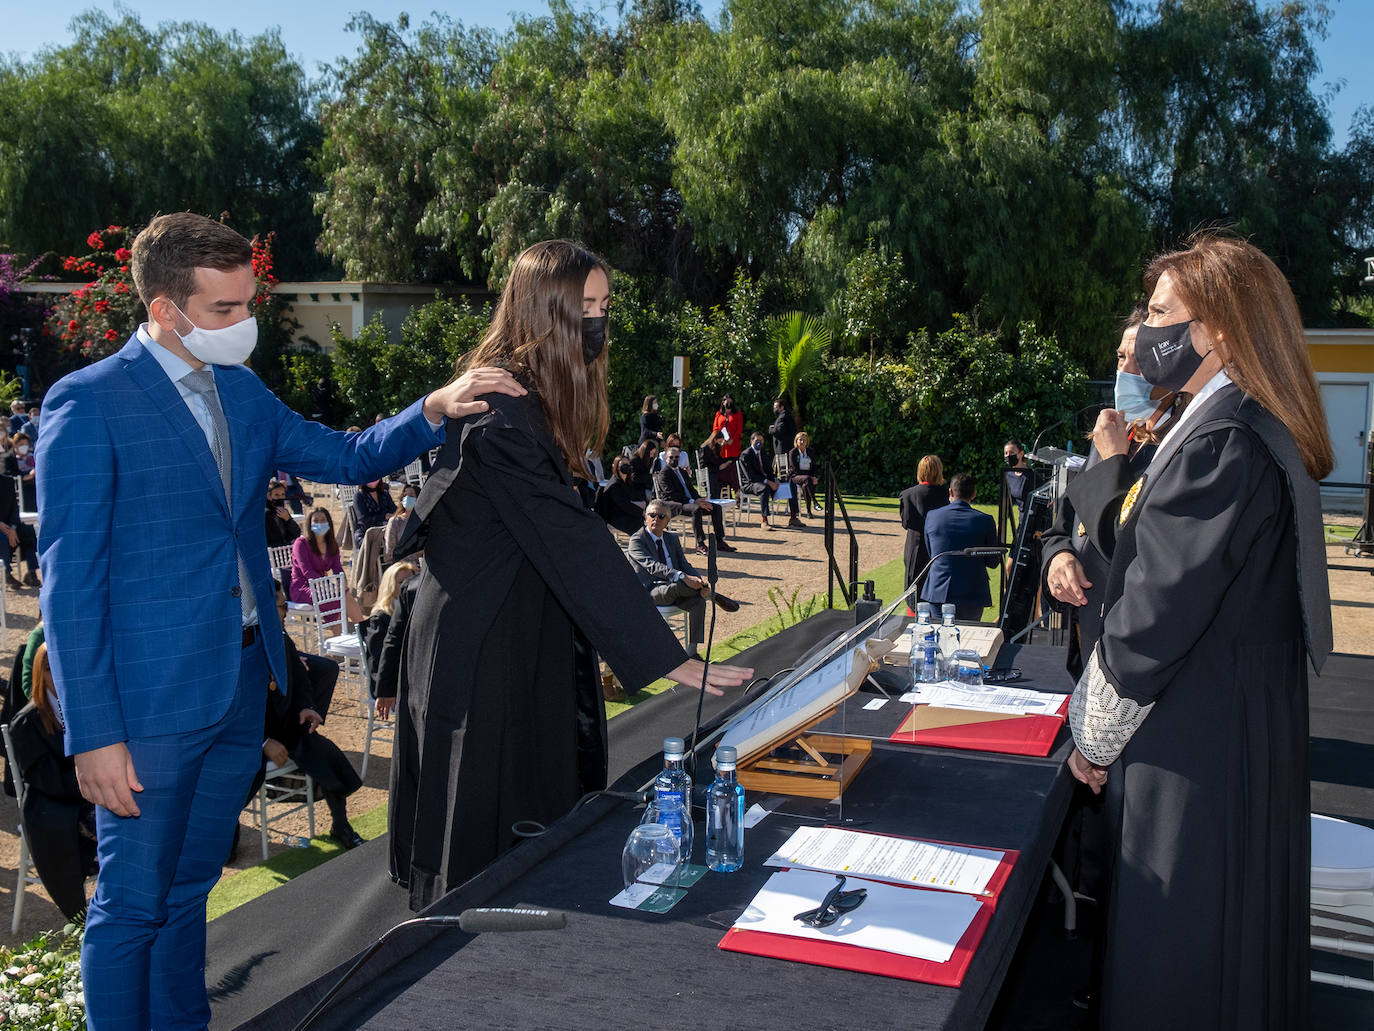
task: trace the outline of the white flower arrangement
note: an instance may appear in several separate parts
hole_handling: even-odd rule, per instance
[[[0,1025],[0,1029],[43,1029],[47,1031],[84,1031],[86,1024],[79,957],[84,924],[69,924],[58,933],[45,932],[30,942],[12,949],[0,949]]]

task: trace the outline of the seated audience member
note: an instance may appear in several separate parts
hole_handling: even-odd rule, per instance
[[[11,405],[11,415],[8,422],[7,429],[9,434],[13,434],[19,431],[20,429],[27,420],[27,408],[25,402],[21,400],[14,400]]]
[[[793,487],[794,497],[799,493],[805,498],[808,516],[813,515],[812,510],[819,507],[815,495],[815,487],[818,482],[817,467],[810,446],[809,435],[804,431],[794,434],[793,446],[787,454],[787,463],[788,477]]]
[[[709,585],[688,562],[677,535],[665,530],[670,516],[667,504],[655,499],[646,506],[644,525],[631,536],[626,552],[655,605],[679,607],[687,612],[689,623],[687,652],[690,657],[698,657],[699,647],[704,638],[705,599],[712,598],[719,607],[728,612],[738,611],[739,603],[717,593],[713,595]]]
[[[334,531],[332,517],[327,509],[317,507],[309,514],[309,532],[297,539],[292,546],[291,582],[289,600],[297,603],[314,604],[309,585],[310,580],[343,572],[339,548]],[[331,605],[326,615],[337,612],[337,605]]]
[[[77,779],[74,759],[65,755],[62,728],[55,711],[56,696],[47,660],[46,644],[39,646],[33,663],[32,700],[14,715],[9,726],[17,762],[27,790],[21,817],[34,863],[46,891],[65,917],[72,921],[84,913],[87,903],[84,880],[97,869],[94,806],[83,798]]]
[[[420,576],[412,575],[399,584],[377,658],[373,686],[376,693],[376,714],[379,719],[387,719],[396,706],[401,688],[400,668],[405,646],[407,628],[420,580]]]
[[[278,470],[276,478],[285,486],[286,499],[293,513],[302,515],[304,505],[313,502],[313,496],[305,492],[304,488],[300,480],[295,475],[283,470]]]
[[[971,547],[998,545],[995,519],[972,508],[975,492],[974,480],[969,474],[959,473],[952,477],[949,487],[950,504],[927,512],[924,523],[926,549],[934,560],[920,593],[921,599],[937,605],[953,602],[957,621],[978,622],[991,601],[987,568],[994,568],[999,564],[1000,552],[985,559],[952,555],[938,557],[943,552]]]
[[[382,575],[377,596],[368,617],[361,625],[369,682],[375,699],[379,693],[381,656],[385,638],[397,605],[398,598],[405,584],[419,572],[418,564],[404,560],[388,566]],[[395,698],[395,682],[388,684],[387,698]]]
[[[653,463],[658,450],[658,443],[651,439],[642,440],[629,459],[631,466],[631,486],[641,492],[640,497],[647,501],[653,496]]]
[[[640,441],[651,439],[657,441],[661,440],[663,436],[663,419],[659,411],[659,403],[656,395],[648,395],[644,398],[640,418]]]
[[[762,528],[770,530],[774,527],[769,523],[770,500],[780,484],[767,471],[763,445],[763,435],[755,431],[751,438],[750,446],[744,450],[739,459],[739,465],[742,482],[740,488],[742,492],[757,495],[760,499]],[[798,517],[798,506],[794,491],[788,499],[789,515],[788,526],[792,528],[806,528]]]
[[[330,659],[299,653],[289,635],[283,634],[286,653],[287,684],[269,683],[264,723],[263,764],[248,794],[245,804],[252,802],[265,775],[267,760],[279,767],[290,761],[314,780],[317,794],[323,798],[331,816],[330,836],[347,850],[364,843],[348,820],[346,799],[363,784],[348,758],[336,744],[317,732],[329,710],[339,672],[339,666]],[[284,621],[286,603],[283,594],[277,591],[277,603]]]
[[[14,455],[12,438],[7,430],[0,429],[0,463],[4,463]]]
[[[725,457],[722,453],[724,439],[719,431],[713,431],[700,446],[697,453],[698,467],[706,471],[709,492],[711,498],[720,498],[723,485],[735,487],[735,479],[733,475],[735,467],[735,460]],[[726,467],[731,471],[731,478],[727,481],[724,475]]]
[[[302,532],[288,507],[285,485],[275,478],[269,481],[266,499],[265,526],[268,548],[292,545]]]
[[[623,533],[634,534],[643,524],[643,511],[646,503],[631,483],[631,460],[618,456],[612,463],[613,477],[607,484],[599,489],[594,504],[594,509],[608,525]]]
[[[397,511],[388,486],[380,480],[375,480],[358,487],[353,500],[353,550],[361,550],[363,538],[368,530],[375,527],[384,527],[388,518]]]
[[[387,520],[383,552],[383,562],[390,564],[396,546],[399,542],[410,514],[418,500],[420,488],[412,484],[407,484],[402,488],[401,499],[401,507]]]
[[[20,478],[22,483],[23,511],[36,512],[35,459],[32,449],[32,439],[28,433],[21,431],[11,436],[15,454],[5,460],[4,474]]]
[[[663,449],[652,465],[652,473],[657,474],[665,465],[666,456],[668,448],[678,448],[678,454],[677,467],[686,475],[690,474],[690,464],[686,452],[681,449],[681,437],[675,433],[669,433],[663,442]]]
[[[698,491],[678,465],[679,450],[677,445],[669,445],[664,452],[664,467],[655,474],[655,497],[661,502],[665,503],[673,515],[688,514],[692,515],[696,548],[699,553],[707,554],[703,525],[705,513],[710,513],[719,550],[727,552],[737,550],[726,542],[721,508],[700,497]]]
[[[31,442],[35,442],[37,439],[40,420],[40,408],[39,404],[35,403],[29,406],[25,422],[21,425],[20,430],[28,435]]]
[[[4,561],[6,582],[12,588],[39,587],[37,541],[34,527],[22,521],[12,479],[4,478],[0,480],[0,557]],[[22,581],[15,575],[15,556],[16,550],[27,566],[27,572]]]

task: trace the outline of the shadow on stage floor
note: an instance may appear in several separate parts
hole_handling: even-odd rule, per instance
[[[337,858],[209,924],[209,981],[215,1031],[244,1027],[279,1027],[270,1014],[273,1005],[354,956],[390,927],[410,917],[405,892],[391,884],[387,872],[387,840],[385,836]],[[1311,680],[1312,810],[1374,826],[1374,657],[1332,655],[1323,677]],[[999,1031],[1067,1031],[1086,1026],[1084,1013],[1072,1005],[1073,992],[1086,984],[1092,943],[1086,930],[1073,938],[1064,934],[1062,904],[1047,877],[988,1026]],[[690,732],[696,696],[677,688],[616,718],[610,725],[612,778],[628,788],[651,776],[663,735]],[[1313,1028],[1320,1031],[1374,1026],[1374,994],[1313,984]],[[732,662],[754,665],[761,674],[774,674],[782,665],[781,656],[796,654],[795,633],[804,632],[819,642],[853,622],[851,613],[825,613],[762,643]],[[1369,965],[1317,955],[1321,968],[1369,976]],[[633,968],[608,958],[606,973],[608,991]],[[706,721],[718,719],[734,703],[711,699],[707,704]],[[1080,907],[1079,928],[1092,927],[1090,903]]]

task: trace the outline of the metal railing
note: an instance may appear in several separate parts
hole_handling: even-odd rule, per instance
[[[853,607],[858,598],[858,542],[839,491],[833,467],[827,460],[824,470],[825,502],[824,525],[824,542],[828,564],[828,584],[827,607],[833,609],[835,589],[837,578],[846,607]],[[839,510],[849,542],[848,567],[848,579],[844,577],[837,560],[835,549],[835,514]]]

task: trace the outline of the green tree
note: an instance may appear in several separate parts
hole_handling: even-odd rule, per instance
[[[287,53],[275,31],[248,39],[191,22],[162,24],[152,31],[127,12],[116,19],[92,10],[73,19],[71,45],[48,50],[28,62],[8,58],[0,66],[0,214],[0,237],[19,251],[74,253],[93,225],[119,224],[139,228],[160,211],[187,209],[227,214],[229,223],[241,227],[272,225],[278,232],[278,261],[287,275],[299,275],[320,267],[313,243],[320,224],[309,212],[314,179],[310,166],[322,137],[312,109],[310,87],[299,65]]]
[[[780,397],[784,394],[789,398],[798,426],[804,425],[803,413],[798,398],[798,391],[803,382],[813,379],[831,342],[831,332],[822,320],[799,311],[795,311],[774,317],[767,323],[770,334],[776,345]]]

